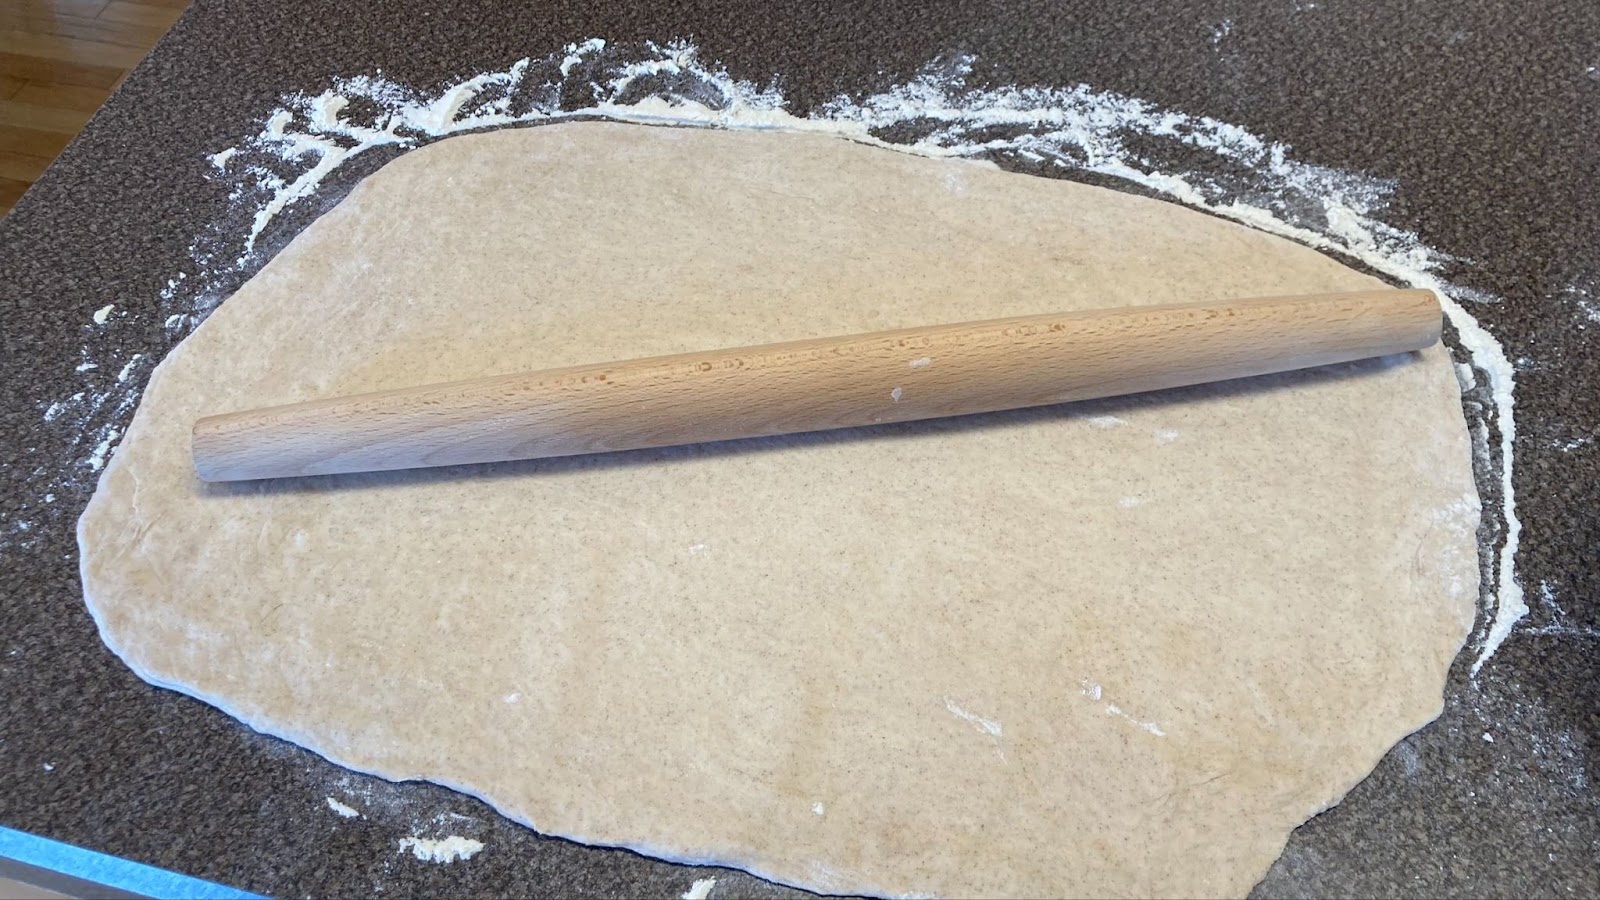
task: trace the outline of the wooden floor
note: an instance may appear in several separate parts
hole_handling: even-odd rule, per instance
[[[179,16],[189,0],[0,0],[0,215],[4,215]]]

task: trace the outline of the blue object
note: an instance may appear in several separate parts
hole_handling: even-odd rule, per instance
[[[92,851],[0,826],[0,856],[28,865],[130,893],[163,898],[192,898],[196,900],[265,900],[254,894],[120,858]]]

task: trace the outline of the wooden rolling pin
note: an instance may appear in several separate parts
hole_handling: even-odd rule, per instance
[[[341,397],[203,418],[193,430],[193,458],[201,479],[222,481],[424,467],[582,454],[868,425],[1052,404],[1264,374],[1421,349],[1437,341],[1442,313],[1431,291],[1375,290],[1361,292],[1086,311],[979,321],[580,366]]]

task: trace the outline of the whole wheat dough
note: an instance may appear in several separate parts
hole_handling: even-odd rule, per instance
[[[922,159],[819,136],[783,136],[586,123],[456,137],[393,161],[303,233],[162,362],[80,525],[84,591],[107,644],[146,680],[186,692],[353,769],[461,787],[542,832],[683,860],[716,861],[814,890],[919,895],[1240,895],[1253,886],[1299,823],[1338,800],[1394,742],[1438,714],[1445,671],[1473,621],[1478,506],[1456,383],[1445,350],[1143,397],[884,428],[540,462],[229,486],[203,486],[192,473],[187,431],[198,416],[350,392],[613,359],[1052,310],[1373,287],[1375,282],[1306,248],[1162,202],[965,163]]]

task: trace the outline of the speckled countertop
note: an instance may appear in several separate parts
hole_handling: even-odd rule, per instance
[[[1457,660],[1440,720],[1400,744],[1342,804],[1300,828],[1257,892],[1266,895],[1600,895],[1600,665],[1600,109],[1600,8],[1587,0],[1371,3],[1348,0],[1254,0],[1014,3],[876,2],[836,11],[816,2],[566,2],[314,4],[297,0],[199,0],[0,227],[0,423],[0,824],[267,894],[681,894],[701,871],[540,836],[499,819],[481,803],[426,784],[394,785],[341,771],[309,753],[252,732],[204,704],[140,683],[101,643],[80,599],[73,525],[93,486],[88,436],[125,423],[130,409],[107,406],[65,428],[45,411],[116,372],[80,368],[85,359],[159,358],[173,343],[158,296],[190,259],[192,242],[227,213],[227,185],[211,178],[207,155],[253,134],[285,93],[323,90],[334,76],[375,72],[426,89],[596,35],[621,43],[687,37],[736,75],[763,83],[777,74],[793,110],[906,81],[930,61],[959,52],[976,56],[975,82],[1094,86],[1243,126],[1293,147],[1297,159],[1395,180],[1398,194],[1383,218],[1462,261],[1450,278],[1485,294],[1472,308],[1518,365],[1516,486],[1524,529],[1519,569],[1532,611],[1495,657],[1469,680],[1470,651]],[[396,828],[455,813],[453,831],[494,845],[468,865],[427,865],[395,854]],[[342,168],[317,197],[286,212],[270,243],[273,250],[388,156]],[[718,894],[792,895],[743,874],[717,870]],[[347,821],[331,814],[323,797],[357,798],[369,815]],[[97,327],[91,315],[110,303],[117,312]]]

